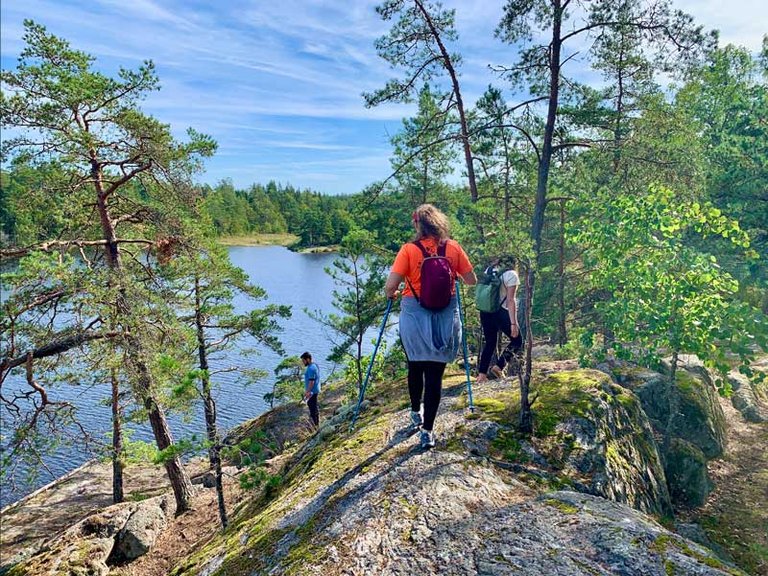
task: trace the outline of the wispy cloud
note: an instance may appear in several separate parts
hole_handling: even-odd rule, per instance
[[[270,178],[328,192],[354,192],[389,173],[390,136],[400,128],[402,119],[415,111],[413,105],[391,105],[366,109],[360,94],[380,87],[397,72],[377,56],[373,43],[389,26],[375,14],[376,0],[301,0],[217,2],[201,0],[4,0],[0,5],[2,66],[11,68],[22,47],[22,20],[29,17],[47,26],[51,32],[69,40],[74,47],[97,56],[97,67],[111,75],[121,66],[130,68],[149,58],[156,63],[163,90],[148,97],[143,107],[171,126],[181,138],[187,125],[211,134],[219,143],[219,153],[208,163],[207,181],[214,181],[229,176],[240,186]],[[450,48],[463,54],[461,74],[465,98],[470,106],[491,82],[501,84],[488,64],[509,64],[516,57],[515,48],[493,37],[504,3],[485,0],[444,0],[445,7],[455,8],[459,40]],[[694,14],[705,27],[721,29],[721,39],[757,50],[768,18],[768,5],[762,0],[734,0],[726,5],[717,0],[674,0],[679,7]]]

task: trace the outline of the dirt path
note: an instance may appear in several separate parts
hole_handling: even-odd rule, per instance
[[[710,539],[729,553],[738,564],[750,573],[761,576],[768,576],[768,423],[756,424],[746,422],[738,411],[733,408],[728,400],[720,399],[728,424],[728,444],[724,458],[709,462],[709,470],[716,487],[703,507],[688,514],[688,519],[701,525]]]

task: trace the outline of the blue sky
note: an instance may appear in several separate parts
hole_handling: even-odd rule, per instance
[[[155,62],[163,90],[150,96],[142,107],[182,135],[188,126],[215,137],[220,148],[199,179],[212,184],[223,178],[231,178],[237,187],[273,180],[330,193],[353,193],[389,174],[390,138],[413,109],[397,104],[366,110],[360,93],[381,87],[392,74],[386,63],[377,57],[372,43],[389,28],[373,11],[377,2],[366,0],[241,0],[216,2],[196,0],[3,0],[0,4],[0,51],[3,68],[13,67],[22,45],[22,19],[31,18],[80,49],[95,55],[100,69],[111,74],[120,66],[132,68],[148,58]],[[465,56],[461,70],[465,100],[471,105],[491,81],[501,85],[486,66],[512,62],[515,52],[492,36],[504,3],[500,0],[448,0],[443,5],[455,8],[459,40],[454,48]],[[693,14],[699,24],[720,30],[722,43],[735,43],[756,51],[768,26],[768,3],[764,0],[673,0],[676,6]]]

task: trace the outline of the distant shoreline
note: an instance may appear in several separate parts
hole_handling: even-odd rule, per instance
[[[295,235],[286,233],[276,233],[272,234],[255,234],[239,236],[223,236],[218,238],[218,243],[227,246],[289,246],[298,242],[299,237]]]
[[[295,235],[286,233],[279,233],[275,234],[256,234],[240,236],[223,236],[218,239],[219,244],[226,246],[282,246],[288,248],[294,245],[299,241],[299,237]],[[330,245],[328,246],[316,246],[293,249],[298,253],[336,253],[339,249],[339,245]]]

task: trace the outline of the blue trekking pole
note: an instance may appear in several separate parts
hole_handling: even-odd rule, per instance
[[[393,300],[389,298],[383,320],[377,340],[368,366],[364,382],[360,390],[358,402],[349,429],[350,433],[353,430],[362,404],[369,379],[376,354],[380,344],[389,314],[391,310]]]
[[[470,369],[468,359],[468,349],[466,337],[465,322],[461,298],[461,294],[459,282],[456,280],[456,288],[457,302],[459,309],[462,334],[462,341],[464,361],[467,381],[467,386],[469,409],[471,413],[474,413],[474,407],[471,383]]]

